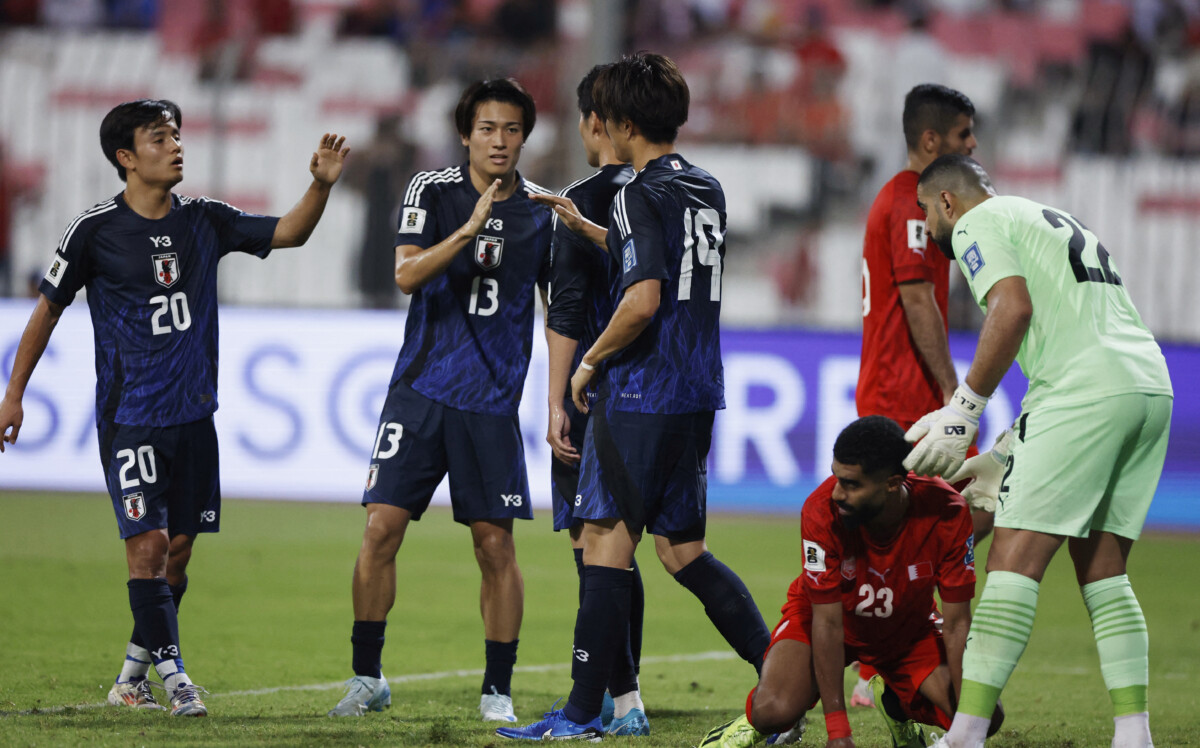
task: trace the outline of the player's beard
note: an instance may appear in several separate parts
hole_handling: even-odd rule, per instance
[[[928,236],[935,244],[940,252],[949,260],[955,260],[952,243],[952,236],[953,228],[946,230],[942,230],[937,233],[932,233]]]
[[[881,504],[877,506],[867,506],[855,509],[851,509],[849,514],[840,517],[843,524],[847,529],[852,530],[868,524],[878,516],[885,507]]]

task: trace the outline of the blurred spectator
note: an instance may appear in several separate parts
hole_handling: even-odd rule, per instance
[[[116,28],[143,29],[153,29],[157,25],[159,5],[158,0],[106,0],[107,25]]]
[[[522,47],[554,39],[557,21],[555,0],[505,0],[496,11],[495,22],[501,38],[518,47]]]
[[[200,81],[246,80],[249,76],[254,50],[254,30],[247,20],[236,20],[246,14],[232,14],[229,0],[203,0],[203,16],[191,39],[193,50],[198,59]]]
[[[1152,84],[1155,64],[1153,58],[1130,27],[1116,41],[1096,41],[1090,45],[1084,89],[1075,114],[1072,130],[1075,150],[1085,153],[1117,155],[1128,155],[1132,149],[1132,125],[1135,111]]]
[[[14,197],[11,193],[10,183],[3,144],[0,144],[0,297],[6,297],[12,295],[12,264],[11,260],[12,250],[11,244],[12,226],[12,204]]]
[[[104,20],[104,8],[102,0],[40,0],[40,20],[46,25],[58,28],[88,29],[100,26]]]
[[[395,281],[395,248],[397,231],[397,211],[403,189],[415,166],[415,148],[401,135],[402,121],[398,115],[390,114],[378,118],[373,139],[362,149],[357,148],[346,164],[345,183],[363,196],[365,203],[363,236],[358,262],[358,282],[366,306],[373,308],[395,308],[400,296]]]
[[[0,0],[0,26],[33,25],[39,22],[39,0]]]

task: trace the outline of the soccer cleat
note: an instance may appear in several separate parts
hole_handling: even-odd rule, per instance
[[[643,709],[633,708],[624,717],[614,718],[605,724],[602,720],[604,734],[618,736],[648,736],[650,732],[648,719]]]
[[[562,709],[545,713],[542,720],[523,727],[501,727],[496,729],[495,735],[511,739],[539,741],[543,740],[552,741],[577,740],[587,742],[600,742],[603,735],[602,726],[598,717],[583,725],[574,722],[566,718]]]
[[[492,694],[481,694],[480,706],[479,708],[482,721],[500,721],[513,723],[517,721],[513,708],[511,696],[499,694],[495,686],[492,686]]]
[[[807,728],[807,716],[802,716],[791,729],[785,732],[775,734],[768,738],[767,745],[783,745],[799,743]]]
[[[877,702],[869,681],[865,680],[860,677],[853,689],[850,702],[850,706],[855,707],[865,707],[872,708],[876,706]]]
[[[880,705],[878,712],[883,720],[891,737],[893,748],[925,748],[925,741],[922,731],[915,721],[910,719],[902,721],[897,720],[890,715],[887,708],[883,707],[883,695],[886,685],[880,675],[875,675],[869,683],[874,699],[874,703]]]
[[[370,711],[380,712],[391,706],[391,692],[386,677],[375,678],[357,675],[346,682],[346,693],[334,708],[328,712],[327,716],[335,717],[350,716],[359,717]]]
[[[158,703],[151,690],[151,686],[161,688],[160,684],[151,682],[147,677],[143,676],[123,682],[115,682],[108,694],[107,701],[112,706],[128,706],[136,708],[159,710],[167,709]]]
[[[928,748],[952,748],[948,740],[948,734],[944,734],[939,737],[937,733],[930,732],[930,737],[934,742],[930,743]],[[985,748],[985,744],[983,740],[975,744],[975,748]]]
[[[757,731],[750,723],[747,717],[743,714],[736,718],[720,725],[709,731],[700,742],[699,748],[750,748],[763,740],[765,736]]]
[[[187,716],[200,717],[207,716],[207,709],[199,697],[199,692],[208,692],[204,689],[192,683],[186,683],[174,689],[171,695],[171,716]]]

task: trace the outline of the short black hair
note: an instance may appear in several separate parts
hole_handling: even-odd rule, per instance
[[[943,136],[950,131],[959,115],[975,116],[975,106],[965,94],[943,85],[929,83],[915,86],[906,96],[902,118],[903,129],[906,143],[909,150],[915,150],[919,144],[921,136],[925,131],[931,129]]]
[[[676,63],[666,56],[647,52],[640,52],[633,55],[627,55],[601,72],[594,85],[592,93],[597,112],[604,120],[617,122],[630,121],[647,141],[658,144],[672,143],[677,139],[679,128],[687,121],[691,93]]]
[[[595,111],[599,115],[593,96],[593,88],[596,80],[602,72],[613,66],[611,62],[594,66],[584,77],[577,86],[577,105],[580,112],[585,118]]]
[[[894,420],[878,415],[862,417],[851,423],[840,433],[835,442],[833,452],[834,460],[844,465],[858,465],[864,474],[871,475],[885,469],[888,475],[907,474],[902,462],[908,455],[912,447],[904,438],[904,431]]]
[[[968,156],[957,154],[947,154],[937,158],[924,169],[918,180],[918,191],[928,188],[940,191],[944,190],[960,195],[971,193],[986,192],[994,193],[994,188],[988,174],[980,164]]]
[[[536,120],[536,108],[533,98],[519,82],[512,77],[481,80],[472,83],[463,91],[455,111],[455,124],[460,135],[465,138],[470,138],[479,105],[488,101],[495,101],[516,105],[522,112],[523,137],[527,140],[534,127]]]
[[[170,100],[160,99],[141,99],[119,104],[108,112],[102,121],[100,128],[100,144],[105,156],[115,167],[121,180],[126,181],[127,177],[125,168],[120,165],[116,156],[117,151],[122,149],[134,151],[134,134],[140,128],[159,125],[173,119],[177,127],[182,128],[182,119],[180,107]]]

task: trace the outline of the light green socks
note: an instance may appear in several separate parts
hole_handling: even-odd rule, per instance
[[[989,574],[972,621],[963,660],[963,681],[958,712],[990,720],[1002,689],[1007,682],[1030,638],[1040,585],[1032,579],[1012,572],[996,571]]]
[[[1148,633],[1142,611],[1126,575],[1121,575],[1085,585],[1080,589],[1091,620],[1103,677],[1114,707],[1114,716],[1118,717],[1147,711],[1148,664]]]

